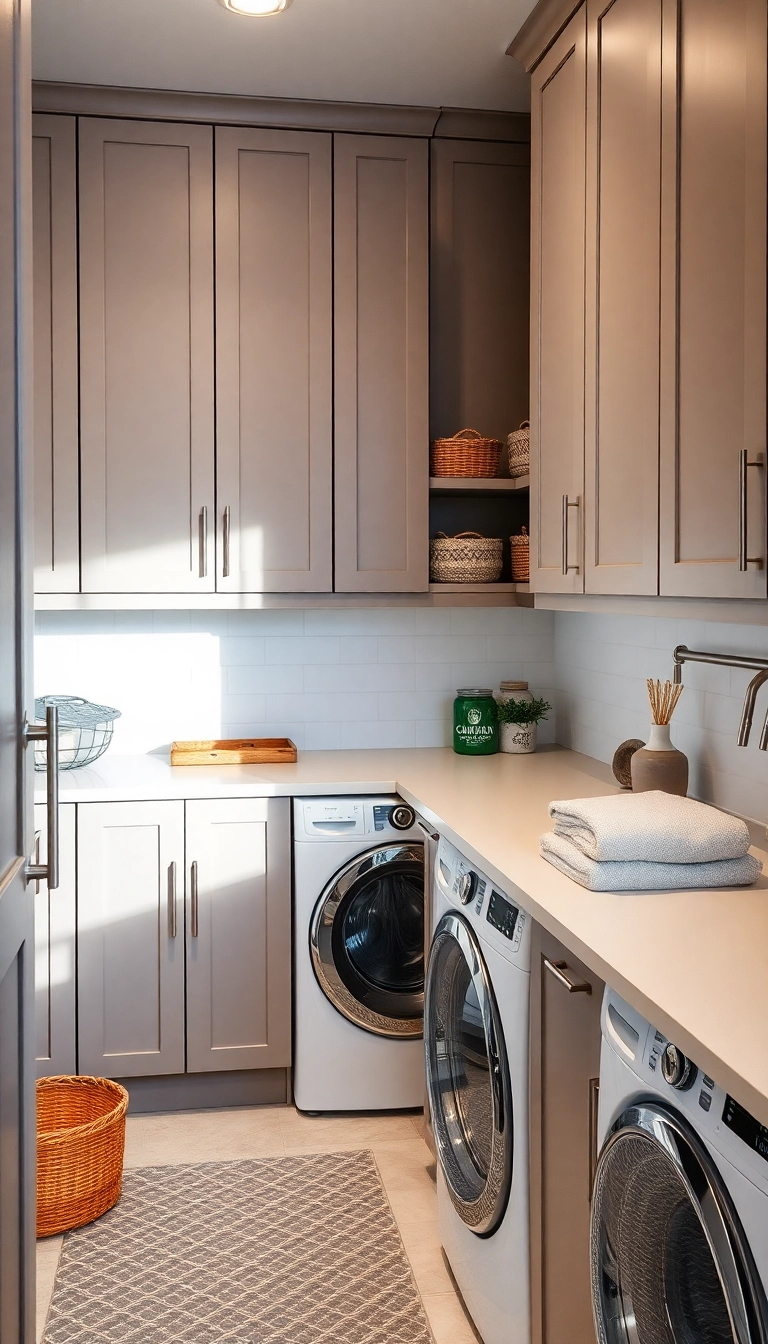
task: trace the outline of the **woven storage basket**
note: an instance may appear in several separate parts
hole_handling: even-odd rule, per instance
[[[498,440],[483,437],[475,429],[464,429],[451,438],[439,438],[433,441],[431,448],[430,470],[433,477],[460,477],[483,478],[496,477],[498,470],[501,444]]]
[[[499,538],[486,538],[476,532],[463,532],[452,538],[443,533],[437,533],[430,543],[430,580],[439,583],[484,583],[497,581],[501,575],[503,560],[503,540]]]
[[[527,474],[530,467],[530,428],[529,421],[524,421],[517,430],[507,436],[507,447],[509,471],[510,477],[515,478]]]
[[[510,536],[511,564],[512,581],[517,582],[529,582],[530,550],[530,541],[527,529],[523,525],[521,534]]]
[[[37,1081],[37,1237],[45,1237],[89,1223],[112,1207],[121,1195],[126,1114],[129,1093],[121,1086],[110,1080],[86,1076],[54,1076]]]

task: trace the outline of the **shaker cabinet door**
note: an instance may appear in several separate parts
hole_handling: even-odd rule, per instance
[[[180,801],[92,803],[78,805],[78,1035],[80,1072],[117,1078],[180,1073],[184,1072],[184,804]]]
[[[82,590],[87,593],[200,593],[214,590],[213,549],[214,424],[212,130],[202,126],[83,118],[80,122],[80,321]]]
[[[662,395],[660,592],[664,595],[747,598],[766,597],[766,138],[768,133],[766,23],[765,0],[665,0],[666,22],[665,43],[679,52],[678,80],[667,88],[663,199],[667,202],[664,222],[663,355],[665,370]]]
[[[75,804],[61,804],[59,808],[60,880],[58,888],[51,893],[44,882],[35,883],[35,1009],[36,1069],[38,1077],[76,1073],[76,972],[75,939],[76,899]],[[46,839],[47,809],[45,805],[35,805],[35,830],[39,838],[39,862],[47,862]]]
[[[321,133],[217,127],[216,134],[217,562],[217,590],[225,593],[332,590],[332,312],[331,135]]]
[[[582,592],[584,588],[583,544],[585,353],[585,255],[586,11],[582,6],[532,74],[532,173],[531,496],[531,588],[539,592]]]
[[[32,162],[33,184],[34,496],[35,551],[34,592],[73,593],[79,591],[78,470],[78,381],[77,216],[76,185],[76,121],[73,117],[37,115],[33,118]]]
[[[657,594],[658,578],[659,402],[662,43],[662,0],[588,0],[587,268],[585,517],[585,588],[588,593]]]
[[[186,802],[187,909],[186,914],[187,976],[187,1070],[193,1072],[290,1066],[291,1058],[291,914],[289,802],[285,799],[217,799]]]
[[[429,197],[428,141],[419,139],[342,134],[335,136],[334,199],[335,297],[335,589],[341,592],[414,592],[428,589],[429,373],[429,284],[428,267]]]

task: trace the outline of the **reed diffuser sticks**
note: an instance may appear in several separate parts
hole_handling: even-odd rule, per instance
[[[654,725],[669,725],[683,688],[681,684],[676,685],[668,680],[663,683],[659,680],[648,678],[647,685]]]

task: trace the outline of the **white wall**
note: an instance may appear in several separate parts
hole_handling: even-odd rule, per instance
[[[655,618],[607,616],[579,613],[556,613],[555,632],[557,732],[558,742],[608,762],[619,744],[627,738],[647,739],[650,718],[645,679],[672,677],[672,652],[678,643],[693,649],[768,657],[768,631],[767,627]],[[686,664],[683,674],[685,688],[672,720],[672,741],[689,756],[692,794],[764,824],[768,821],[768,754],[757,750],[763,718],[768,707],[768,686],[760,692],[749,747],[738,748],[736,738],[745,691],[752,674],[743,670]]]
[[[371,747],[443,746],[450,742],[452,703],[456,687],[480,684],[496,688],[502,678],[528,678],[535,693],[552,699],[554,617],[527,609],[372,609],[342,611],[324,610],[235,613],[139,612],[117,613],[39,613],[37,617],[35,692],[77,694],[122,710],[110,751],[122,755],[165,749],[173,739],[288,735],[303,749]],[[542,741],[553,740],[553,721],[542,726]]]

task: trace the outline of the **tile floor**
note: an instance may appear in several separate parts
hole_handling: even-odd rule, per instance
[[[437,1344],[477,1344],[478,1338],[467,1318],[443,1260],[437,1230],[433,1158],[420,1133],[421,1117],[410,1114],[307,1117],[289,1107],[255,1108],[128,1117],[125,1167],[217,1161],[364,1148],[374,1153]],[[41,1341],[63,1238],[55,1237],[37,1243],[37,1341]]]

